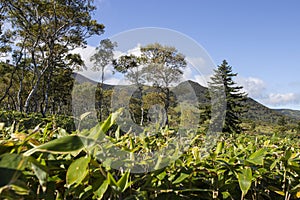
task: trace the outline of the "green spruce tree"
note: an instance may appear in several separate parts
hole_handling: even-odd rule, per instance
[[[224,89],[226,104],[226,109],[223,130],[223,132],[236,133],[240,133],[242,129],[241,126],[241,114],[245,112],[246,110],[245,102],[247,98],[247,94],[241,91],[243,87],[241,86],[237,86],[235,82],[233,81],[233,77],[237,76],[237,73],[232,73],[232,67],[228,64],[226,60],[224,60],[221,65],[220,64],[216,70],[214,70],[215,74],[211,77],[211,81],[209,84],[210,90],[215,90],[218,88],[223,87]]]

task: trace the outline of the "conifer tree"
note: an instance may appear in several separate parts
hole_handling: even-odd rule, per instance
[[[241,86],[237,86],[235,82],[233,81],[233,77],[237,76],[237,73],[232,73],[232,67],[228,64],[226,60],[224,60],[221,65],[220,64],[216,70],[214,70],[215,74],[211,77],[211,81],[209,84],[210,90],[215,90],[221,87],[225,88],[224,89],[226,105],[225,119],[224,121],[223,132],[235,133],[239,133],[242,129],[240,125],[241,123],[241,114],[246,111],[245,102],[247,98],[247,94],[241,91],[243,87]]]

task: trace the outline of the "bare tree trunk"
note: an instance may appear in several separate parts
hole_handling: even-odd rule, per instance
[[[18,110],[21,112],[23,112],[23,103],[22,96],[23,88],[24,72],[24,68],[22,71],[21,77],[19,77],[19,88],[17,96],[18,104]]]
[[[144,122],[144,110],[143,105],[144,107],[143,100],[143,87],[140,83],[139,86],[139,90],[141,97],[141,113],[140,126],[143,126]]]
[[[50,73],[49,71],[49,74],[47,78],[46,88],[45,91],[44,100],[45,100],[42,112],[42,115],[45,116],[47,112],[49,103],[49,93],[51,80],[52,74],[52,69]]]
[[[164,91],[166,95],[165,106],[166,118],[165,125],[168,126],[169,124],[169,119],[168,114],[170,103],[170,90],[167,86],[164,90]]]
[[[34,85],[26,99],[24,106],[25,112],[28,113],[29,111],[29,107],[31,99],[33,98],[37,91],[40,80],[40,76],[37,81]]]
[[[101,82],[100,95],[99,110],[99,117],[100,123],[103,119],[103,99],[104,95],[103,95],[104,93],[103,92],[104,86],[103,88],[104,80],[104,67],[102,67],[101,72]]]
[[[38,68],[36,62],[34,52],[32,52],[32,56],[33,64],[35,67],[35,72],[34,72],[37,77],[37,79],[29,94],[26,99],[24,106],[25,112],[28,113],[29,111],[29,107],[31,99],[33,98],[36,93],[38,89],[38,87],[40,84],[41,79],[44,75],[48,68],[48,66],[47,66],[40,72],[38,72]],[[38,108],[34,109],[37,110],[37,109]],[[43,66],[43,63],[42,64]]]

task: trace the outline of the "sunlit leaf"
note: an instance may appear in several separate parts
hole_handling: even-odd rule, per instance
[[[245,196],[250,188],[251,187],[252,179],[252,172],[251,168],[247,167],[248,168],[241,169],[240,172],[238,172],[237,176],[240,188],[242,192],[242,195]]]
[[[5,126],[5,123],[1,122],[0,125],[0,130],[3,130]]]
[[[46,152],[56,154],[65,154],[80,150],[84,147],[84,146],[80,137],[75,135],[69,135],[71,136],[67,136],[56,139],[49,142],[41,145],[29,150],[23,154],[26,156],[29,156],[34,153],[37,152]]]
[[[251,154],[247,160],[247,161],[252,163],[256,165],[263,165],[263,161],[266,153],[266,149],[259,149],[259,150]]]
[[[129,177],[130,173],[128,170],[127,172],[125,172],[119,180],[118,179],[117,185],[119,188],[120,192],[124,192],[131,184],[129,181]]]
[[[108,185],[108,180],[104,180],[104,181],[100,186],[94,193],[97,197],[97,199],[102,199],[103,196],[107,190],[109,183]]]
[[[223,151],[224,146],[224,142],[219,142],[217,145],[216,149],[214,153],[217,155],[220,153],[221,153],[222,149]]]
[[[67,186],[70,187],[70,186],[75,184],[76,185],[80,184],[85,178],[88,173],[88,165],[90,161],[90,157],[81,157],[76,160],[72,162],[67,171],[66,178]]]
[[[189,177],[189,174],[183,173],[181,173],[179,177],[174,181],[173,182],[172,184],[176,184],[180,183],[188,177]]]

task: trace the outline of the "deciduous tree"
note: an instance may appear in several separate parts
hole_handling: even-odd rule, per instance
[[[93,63],[94,64],[92,69],[95,71],[101,71],[101,84],[99,94],[99,103],[98,107],[99,113],[99,120],[102,121],[103,99],[103,88],[104,80],[105,68],[110,64],[112,64],[114,54],[114,50],[117,45],[117,43],[115,42],[113,42],[109,39],[104,39],[103,41],[102,39],[99,45],[96,49],[96,52],[90,59]]]
[[[82,66],[83,62],[78,54],[73,54],[69,52],[78,47],[82,47],[87,44],[86,39],[93,35],[97,35],[102,34],[105,26],[92,19],[92,12],[96,9],[93,5],[93,0],[67,0],[57,1],[35,0],[28,1],[18,0],[1,0],[1,4],[7,9],[6,14],[6,18],[16,32],[18,38],[14,46],[19,47],[19,57],[23,59],[22,55],[26,55],[30,62],[25,69],[33,73],[31,88],[27,96],[24,104],[24,108],[26,112],[30,111],[30,103],[40,86],[42,81],[46,81],[44,93],[44,99],[41,111],[44,115],[48,109],[49,94],[51,81],[54,71],[58,68],[72,68]],[[24,44],[24,48],[20,48],[20,44]]]

